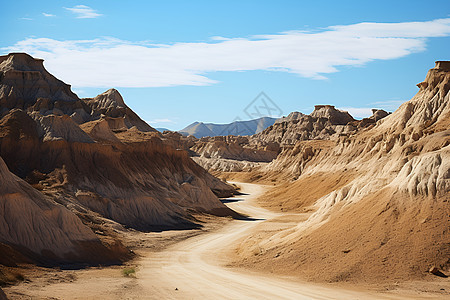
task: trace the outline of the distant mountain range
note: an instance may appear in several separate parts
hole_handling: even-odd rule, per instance
[[[155,128],[156,130],[162,133],[165,131],[172,131],[170,129],[164,128]]]
[[[274,124],[277,118],[266,117],[262,117],[257,119],[245,121],[235,121],[231,123],[225,124],[217,124],[211,123],[195,122],[186,127],[178,132],[184,135],[192,135],[198,138],[209,136],[211,137],[216,136],[221,136],[234,135],[238,136],[252,135],[258,133],[262,131],[268,127]]]

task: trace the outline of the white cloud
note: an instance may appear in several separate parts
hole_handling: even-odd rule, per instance
[[[303,77],[318,79],[324,79],[326,75],[338,71],[341,66],[360,66],[375,60],[397,59],[426,49],[427,38],[450,36],[450,18],[423,22],[389,23],[364,23],[342,26],[334,26],[319,30],[307,31],[292,31],[271,35],[261,35],[248,38],[237,38],[227,39],[215,37],[209,42],[162,44],[150,44],[146,42],[132,42],[111,38],[102,38],[91,40],[71,40],[61,41],[45,38],[28,38],[2,50],[6,51],[22,51],[46,60],[45,64],[53,74],[76,87],[155,87],[185,85],[208,85],[216,83],[209,73],[217,71],[238,71],[267,70],[293,73]]]
[[[371,108],[366,108],[348,107],[342,107],[337,109],[349,112],[351,116],[358,119],[368,117],[372,115],[372,111]]]
[[[22,17],[18,19],[22,20],[34,20],[32,18],[24,17]]]
[[[337,108],[343,111],[347,111],[355,118],[363,118],[370,117],[372,114],[372,109],[382,109],[388,112],[392,112],[396,110],[401,104],[407,101],[408,100],[389,100],[385,101],[380,101],[369,103],[370,107],[343,107]]]
[[[65,8],[65,9],[70,11],[75,14],[76,14],[76,18],[96,18],[100,16],[102,16],[102,14],[97,13],[95,10],[88,6],[84,5],[77,5],[71,8]]]
[[[43,12],[42,15],[46,17],[55,17],[56,15]]]

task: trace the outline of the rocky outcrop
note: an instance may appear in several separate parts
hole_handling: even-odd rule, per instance
[[[233,172],[248,171],[254,168],[261,166],[277,157],[279,150],[279,146],[275,143],[270,143],[260,142],[247,136],[217,136],[215,137],[205,137],[195,141],[189,149],[189,152],[195,161],[204,168],[211,171]]]
[[[105,92],[94,97],[91,105],[92,109],[98,113],[107,113],[114,109],[114,108],[118,109],[126,107],[125,103],[122,97],[119,92],[115,89],[110,89]]]
[[[350,128],[354,131],[350,133],[354,133],[355,129],[358,131],[364,128],[367,128],[374,125],[378,121],[391,114],[381,109],[372,109],[373,114],[370,117],[359,120],[353,121],[347,124],[346,128]]]
[[[2,110],[16,108],[25,109],[35,104],[37,99],[47,99],[41,101],[50,101],[73,102],[78,100],[78,97],[70,90],[70,86],[57,79],[46,70],[43,65],[43,60],[33,58],[27,54],[23,53],[11,53],[10,55],[0,56],[0,106]]]
[[[249,137],[231,136],[219,136],[211,138],[203,138],[196,142],[195,145],[190,148],[190,150],[203,157],[210,158],[221,158],[238,160],[242,161],[259,162],[271,162],[278,154],[278,145],[273,143],[255,145],[251,145]]]
[[[342,136],[351,135],[356,133],[361,129],[374,124],[388,114],[382,110],[373,110],[374,114],[370,117],[362,120],[356,120],[347,112],[338,110],[333,105],[316,105],[314,110],[309,116],[298,112],[294,112],[283,118],[280,118],[274,125],[269,127],[262,132],[251,138],[266,142],[277,143],[282,147],[295,145],[298,141],[313,140],[335,140]]]
[[[109,89],[109,90],[92,98],[86,98],[82,100],[91,108],[91,119],[95,120],[103,116],[109,117],[109,120],[118,119],[126,126],[120,128],[117,126],[110,126],[115,129],[128,129],[135,126],[139,131],[148,132],[155,132],[157,131],[146,123],[124,103],[123,99],[119,92],[115,89]],[[108,121],[109,124],[111,121]]]
[[[161,138],[166,144],[170,144],[173,147],[177,149],[182,149],[187,151],[191,153],[190,148],[194,146],[198,140],[193,136],[191,135],[186,137],[181,134],[177,132],[171,131],[166,131],[162,134]]]
[[[326,118],[331,125],[344,125],[354,120],[353,118],[348,112],[344,111],[337,110],[334,106],[330,105],[315,105],[315,109],[314,110],[310,115],[311,117],[316,118]]]
[[[191,157],[194,161],[205,169],[210,171],[231,172],[250,172],[253,170],[258,169],[268,164],[267,163],[259,162],[243,161],[231,159],[219,158],[208,158],[199,156],[201,157]]]
[[[369,119],[371,119],[375,121],[376,123],[379,119],[380,120],[389,115],[389,113],[384,110],[380,109],[372,109],[372,116],[369,117]]]
[[[92,143],[94,142],[92,138],[81,129],[69,116],[65,115],[60,116],[54,115],[42,116],[38,114],[32,114],[32,115],[38,123],[38,129],[39,137],[42,138],[43,142],[49,141],[64,140],[69,142]]]
[[[85,123],[80,125],[80,128],[85,132],[93,139],[98,142],[105,142],[120,143],[120,141],[112,131],[109,126],[108,121],[104,119],[100,119],[100,120],[88,122]]]
[[[297,141],[317,139],[329,139],[333,137],[337,137],[340,133],[344,133],[355,130],[357,128],[347,128],[342,125],[332,125],[327,118],[317,118],[307,115],[305,115],[298,119],[291,121],[277,123],[258,134],[254,136],[254,138],[265,142],[277,143],[281,146],[294,145]]]

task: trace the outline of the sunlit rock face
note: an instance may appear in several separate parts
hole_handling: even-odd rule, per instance
[[[118,91],[111,89],[93,98],[80,99],[70,90],[70,86],[57,79],[46,71],[42,61],[23,53],[14,53],[0,58],[0,140],[1,172],[5,175],[0,188],[1,207],[0,218],[6,231],[0,231],[0,242],[32,259],[46,262],[52,256],[55,262],[82,263],[98,263],[117,262],[128,257],[129,253],[119,242],[106,242],[80,221],[104,218],[123,226],[146,231],[151,230],[194,228],[198,227],[191,217],[191,212],[205,212],[218,215],[238,215],[219,201],[218,196],[225,197],[233,194],[235,189],[211,175],[193,161],[184,150],[174,148],[172,141],[164,138],[135,114],[126,104]],[[33,216],[21,219],[17,216],[22,208]],[[101,257],[96,260],[88,257]]]

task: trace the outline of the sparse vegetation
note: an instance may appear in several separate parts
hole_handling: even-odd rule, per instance
[[[126,268],[122,270],[122,272],[123,276],[128,277],[135,277],[136,271],[134,267],[129,267],[131,268]]]

